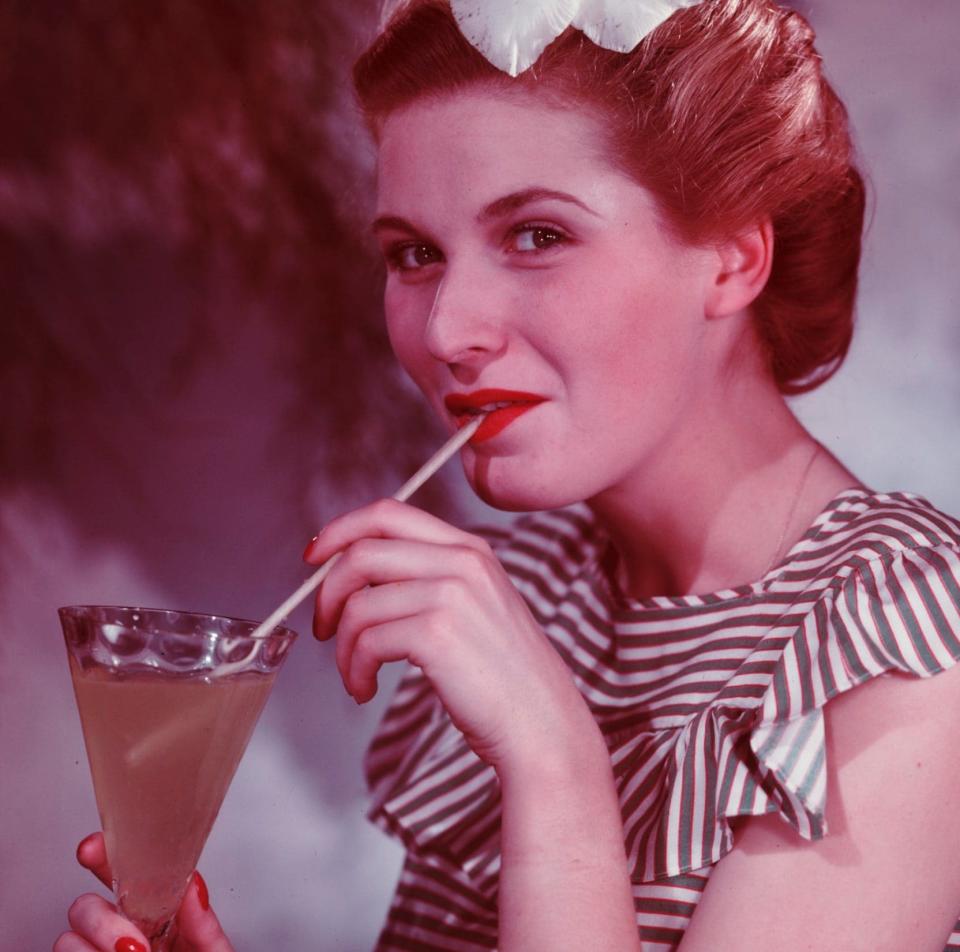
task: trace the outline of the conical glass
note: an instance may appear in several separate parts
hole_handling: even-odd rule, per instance
[[[296,635],[280,626],[262,640],[249,638],[257,622],[187,612],[112,606],[71,606],[59,611],[118,906],[151,940],[153,952],[165,952],[171,940],[170,923],[184,895],[205,842],[280,667]]]

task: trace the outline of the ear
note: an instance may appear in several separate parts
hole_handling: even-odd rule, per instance
[[[773,253],[773,228],[770,219],[765,219],[754,227],[717,246],[718,267],[715,273],[705,301],[705,313],[708,318],[721,318],[740,312],[749,306],[760,294],[767,282],[772,267]]]

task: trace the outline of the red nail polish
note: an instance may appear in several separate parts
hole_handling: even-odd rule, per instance
[[[307,560],[307,558],[311,550],[317,541],[320,536],[314,536],[307,545],[304,551],[303,556],[303,560]]]
[[[137,940],[131,937],[122,937],[116,940],[114,947],[115,952],[148,952],[145,946]]]
[[[208,889],[204,880],[199,872],[195,871],[193,875],[199,901],[201,906],[204,911],[208,911],[210,906]]]

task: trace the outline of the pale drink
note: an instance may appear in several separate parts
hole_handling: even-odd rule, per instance
[[[173,916],[273,683],[275,672],[246,672],[220,677],[198,674],[173,678],[149,669],[124,668],[121,672],[97,666],[83,670],[71,657],[71,670],[98,806],[120,907],[150,935]]]

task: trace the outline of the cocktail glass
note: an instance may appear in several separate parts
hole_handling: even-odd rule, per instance
[[[280,667],[296,635],[280,626],[264,638],[250,639],[256,622],[187,612],[112,606],[71,606],[59,611],[118,906],[150,939],[153,952],[164,952],[172,941],[171,922],[184,895],[208,835]]]

